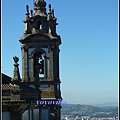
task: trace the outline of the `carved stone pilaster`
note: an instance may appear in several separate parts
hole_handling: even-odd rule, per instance
[[[22,46],[22,80],[24,81],[28,81],[28,73],[29,75],[28,71],[29,67],[28,69],[29,65],[28,67],[28,45],[27,47],[24,43]]]

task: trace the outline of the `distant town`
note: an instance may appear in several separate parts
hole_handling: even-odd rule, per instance
[[[118,117],[113,117],[101,118],[97,117],[99,118],[93,117],[94,118],[89,118],[89,116],[84,116],[78,117],[77,115],[74,119],[72,116],[68,115],[67,116],[63,115],[61,117],[62,119],[60,120],[119,120]]]
[[[62,105],[62,111],[61,120],[119,120],[118,115],[118,107],[116,106],[110,106],[98,107],[89,105],[71,104],[65,104],[67,105]]]

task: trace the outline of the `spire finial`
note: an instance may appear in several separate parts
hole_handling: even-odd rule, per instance
[[[51,4],[49,4],[48,7],[48,14],[51,14]]]
[[[30,10],[30,15],[33,16],[33,10]]]
[[[26,5],[26,19],[30,18],[29,17],[29,7],[30,6]]]
[[[36,2],[43,2],[45,0],[36,0]]]
[[[49,8],[49,12],[51,12],[51,4],[48,5]]]
[[[54,19],[54,9],[52,9],[52,16]]]
[[[48,14],[51,19],[51,13],[52,15],[51,8],[51,4],[49,4],[48,7]]]
[[[15,56],[16,57],[13,57],[14,62],[17,63],[19,60],[19,58]]]
[[[36,16],[37,15],[41,15],[46,16],[47,15],[46,12],[46,7],[45,9],[46,5],[46,2],[43,0],[36,0],[34,3],[34,8]]]

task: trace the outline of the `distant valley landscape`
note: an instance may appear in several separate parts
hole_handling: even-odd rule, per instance
[[[102,117],[100,118],[105,117],[118,117],[118,108],[117,103],[113,105],[112,103],[110,106],[110,102],[108,106],[108,104],[96,104],[96,106],[90,105],[73,104],[63,104],[62,106],[61,113],[63,116],[68,115],[70,115],[72,117],[78,116],[79,117],[83,116],[96,117]]]

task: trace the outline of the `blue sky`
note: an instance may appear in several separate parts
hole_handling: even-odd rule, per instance
[[[92,104],[110,102],[117,102],[118,98],[118,0],[77,0],[73,1],[65,0],[67,1],[57,0],[46,0],[47,4],[46,8],[48,8],[48,4],[51,4],[55,11],[55,17],[57,17],[58,26],[57,27],[57,34],[61,35],[62,43],[60,47],[60,74],[62,97],[69,103]],[[12,77],[13,67],[13,56],[18,56],[20,60],[19,59],[19,63],[20,75],[23,75],[21,70],[22,66],[21,51],[21,44],[18,39],[23,35],[24,25],[22,21],[25,18],[26,6],[28,3],[30,9],[33,9],[33,0],[13,0],[11,1],[7,0],[3,0],[2,3],[2,72]]]

